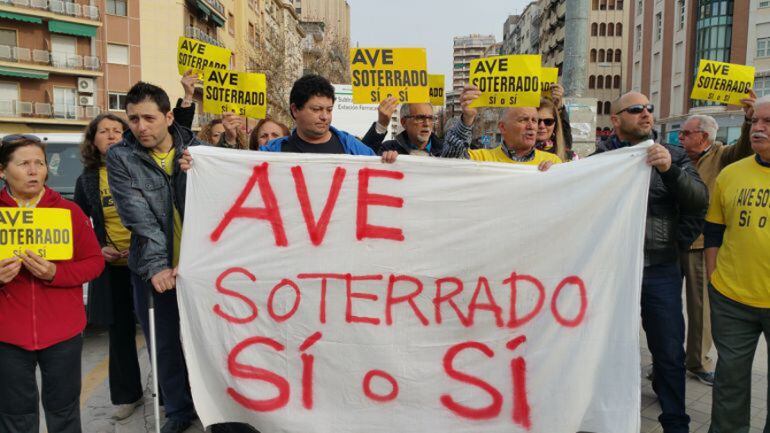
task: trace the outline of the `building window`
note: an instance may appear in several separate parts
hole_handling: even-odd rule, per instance
[[[71,88],[53,87],[54,101],[54,117],[70,119],[77,119],[77,109],[76,100],[77,92],[75,88]]]
[[[616,3],[616,10],[623,10],[623,0],[617,0]]]
[[[638,51],[637,52],[641,50],[642,32],[641,25],[637,25],[636,27],[635,38],[635,51]]]
[[[604,87],[604,76],[600,75],[597,78],[596,88],[599,89],[603,89]]]
[[[600,0],[600,5],[599,9],[602,10],[606,10],[607,8],[607,0]]]
[[[615,62],[617,63],[621,63],[621,49],[616,49],[615,52]]]
[[[606,36],[606,25],[605,23],[601,23],[599,27],[599,36]]]
[[[124,111],[126,107],[126,93],[115,93],[111,92],[108,94],[109,98],[109,110],[118,111]]]
[[[591,28],[591,36],[597,36],[598,34],[598,24],[596,23],[592,23]]]
[[[603,109],[603,102],[601,101],[597,101],[597,114],[601,115],[604,114]]]
[[[658,12],[655,16],[655,41],[660,41],[662,37],[662,12]]]
[[[755,79],[754,90],[758,98],[766,95],[770,95],[770,76],[766,76],[762,77],[756,77]]]
[[[619,36],[618,37],[622,36],[622,23],[616,23],[615,30],[615,36]]]
[[[757,41],[757,48],[756,57],[770,57],[770,38],[758,38]]]
[[[127,14],[127,0],[106,0],[106,13],[111,15],[126,16]]]
[[[615,75],[613,81],[613,88],[616,89],[620,89],[621,80],[621,76],[619,75]]]
[[[14,116],[16,113],[16,102],[19,101],[19,85],[14,82],[0,82],[0,117]]]
[[[694,64],[693,73],[697,73],[697,62],[701,59],[707,59],[716,61],[729,62],[731,55],[733,12],[733,0],[701,0],[697,3],[699,6],[696,12],[695,28],[696,28]],[[719,105],[715,103],[703,101],[692,101],[692,106]]]
[[[17,38],[15,30],[5,29],[0,29],[0,59],[6,60],[11,58],[11,47],[17,46]]]
[[[643,0],[637,0],[636,11],[637,15],[641,15],[641,14],[643,10]]]
[[[228,28],[228,32],[232,35],[236,34],[235,33],[235,18],[233,14],[229,12],[228,13],[228,22],[227,24]]]
[[[594,89],[596,86],[596,77],[592,75],[589,77],[589,81],[588,85],[589,89]]]
[[[597,51],[596,49],[592,49],[590,52],[590,61],[591,63],[595,63],[597,60]]]
[[[605,51],[604,49],[600,49],[598,52],[598,62],[600,63],[604,63],[605,61]]]
[[[253,23],[249,22],[248,25],[248,35],[249,43],[253,46],[257,45],[256,44],[256,32],[255,27]]]
[[[607,27],[607,36],[614,36],[615,34],[615,28],[613,23],[609,23]]]
[[[686,19],[686,0],[678,0],[677,3],[679,15],[678,30],[683,30]]]
[[[604,114],[611,114],[611,104],[609,101],[605,101],[604,104]]]
[[[770,1],[761,1],[760,0],[758,8],[765,8],[770,7]]]
[[[608,7],[609,10],[615,10],[615,0],[609,0]]]
[[[614,58],[614,52],[612,49],[608,49],[607,51],[606,58],[606,62],[611,63],[613,62]]]
[[[108,43],[107,46],[107,63],[116,64],[129,65],[129,51],[128,46]]]

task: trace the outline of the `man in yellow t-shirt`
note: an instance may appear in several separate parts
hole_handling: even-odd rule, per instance
[[[717,178],[706,220],[705,237],[706,272],[710,275],[709,297],[711,306],[712,336],[718,353],[713,394],[711,433],[748,431],[750,426],[751,374],[755,351],[761,333],[770,339],[770,262],[768,258],[770,251],[770,96],[756,99],[751,130],[751,145],[756,155],[740,160],[725,168]]]

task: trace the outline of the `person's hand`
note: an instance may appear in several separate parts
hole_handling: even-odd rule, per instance
[[[757,96],[753,89],[749,89],[749,97],[740,100],[743,109],[745,114],[745,119],[752,119],[754,112],[754,104],[757,98]]]
[[[179,166],[182,171],[185,172],[189,171],[192,167],[193,160],[191,155],[188,149],[185,149],[182,154],[182,155],[179,159]]]
[[[224,112],[222,119],[222,124],[225,129],[224,135],[227,143],[232,144],[236,144],[238,136],[238,132],[242,124],[242,119],[233,112]],[[215,145],[218,143],[211,143]]]
[[[192,100],[194,95],[195,85],[200,82],[196,73],[191,69],[185,72],[180,81],[182,86],[184,90],[184,100]]]
[[[478,113],[477,109],[470,106],[481,94],[481,93],[477,86],[471,85],[466,85],[461,94],[459,99],[462,111],[461,121],[467,126],[472,126]]]
[[[151,283],[154,289],[159,293],[163,293],[166,291],[174,289],[176,285],[176,269],[167,268],[157,273],[151,277]]]
[[[22,263],[19,259],[15,257],[11,257],[11,258],[0,260],[0,284],[6,284],[12,281],[18,274],[21,268]]]
[[[120,259],[124,257],[124,253],[122,253],[112,246],[107,245],[101,249],[103,256],[106,262],[110,263]]]
[[[391,119],[399,104],[398,98],[391,96],[381,101],[378,107],[378,124],[386,129],[390,123]]]
[[[670,152],[662,145],[657,143],[648,149],[647,156],[647,164],[656,168],[661,174],[666,172],[671,168],[672,161]]]
[[[385,163],[395,163],[396,160],[399,152],[392,150],[388,151],[384,151],[382,154],[382,162]]]
[[[53,263],[37,255],[31,250],[27,249],[24,255],[19,255],[25,268],[34,276],[44,281],[52,281],[56,273],[56,265]]]
[[[541,161],[538,166],[538,170],[542,172],[548,171],[553,164],[553,162],[551,161]]]
[[[558,110],[562,107],[563,101],[564,89],[561,85],[557,83],[553,83],[550,88],[552,97],[552,101],[553,101]]]

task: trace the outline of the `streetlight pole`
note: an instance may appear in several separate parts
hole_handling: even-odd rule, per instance
[[[587,75],[587,59],[589,32],[589,0],[566,0],[564,51],[564,63],[562,76],[566,97],[583,97],[586,89]]]

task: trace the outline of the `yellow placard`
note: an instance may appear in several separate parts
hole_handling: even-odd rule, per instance
[[[350,50],[353,103],[358,104],[376,104],[391,96],[398,98],[400,103],[430,103],[426,50],[421,48],[353,48]]]
[[[551,86],[558,83],[558,68],[542,67],[541,70],[541,89],[542,97],[552,98],[551,90]]]
[[[258,73],[236,72],[227,70],[209,69],[205,71],[204,86],[203,109],[205,113],[220,114],[227,112],[233,112],[241,116],[245,116],[257,119],[266,118],[266,78],[264,74]]]
[[[701,59],[699,65],[698,72],[691,95],[691,99],[704,100],[735,105],[741,105],[740,100],[747,97],[754,85],[755,67]]]
[[[471,107],[538,107],[540,100],[541,55],[508,55],[506,56],[496,56],[472,60],[470,64],[470,84],[477,86],[481,92],[481,96],[472,103]]]
[[[31,250],[36,254],[48,260],[70,260],[73,256],[73,237],[71,215],[70,209],[48,208],[19,208],[1,207],[0,212],[0,259],[6,259],[18,254],[25,254],[26,250]]]
[[[231,50],[202,42],[198,40],[184,37],[180,37],[178,41],[177,61],[179,74],[183,76],[186,71],[192,69],[199,75],[199,79],[203,79],[203,74],[206,69],[211,68],[225,70],[229,68],[230,59],[232,54]]]
[[[430,102],[432,106],[438,106],[443,107],[445,104],[445,76],[442,74],[429,74],[428,78],[429,82],[429,90]]]

